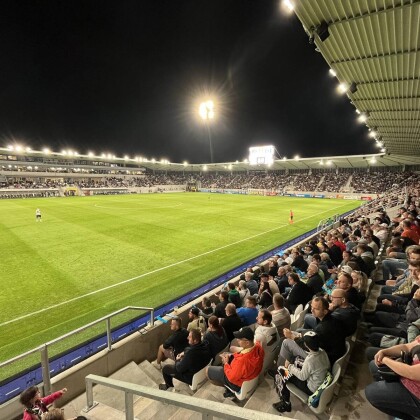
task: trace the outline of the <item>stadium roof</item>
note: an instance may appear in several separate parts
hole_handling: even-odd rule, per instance
[[[420,0],[289,0],[309,37],[343,85],[349,98],[360,113],[376,139],[381,143],[388,153],[403,155],[420,155]]]

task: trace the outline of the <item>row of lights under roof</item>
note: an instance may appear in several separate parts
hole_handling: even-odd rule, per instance
[[[64,149],[60,152],[52,152],[49,148],[45,148],[41,151],[35,151],[29,147],[25,147],[21,145],[8,145],[7,149],[11,151],[29,153],[41,153],[47,155],[53,154],[56,155],[80,157],[100,158],[105,159],[120,160],[140,162],[146,162],[166,164],[172,164],[169,160],[165,159],[157,160],[153,158],[150,160],[138,156],[131,158],[127,155],[122,158],[110,153],[103,153],[99,156],[95,155],[95,153],[90,151],[87,155],[83,155],[71,149]]]

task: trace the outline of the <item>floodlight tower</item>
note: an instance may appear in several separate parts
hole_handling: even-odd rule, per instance
[[[213,162],[213,153],[212,140],[210,124],[211,120],[213,120],[215,116],[214,108],[214,104],[213,100],[209,99],[206,101],[201,103],[199,107],[199,114],[203,121],[205,122],[208,135],[210,151],[210,160],[212,164]]]

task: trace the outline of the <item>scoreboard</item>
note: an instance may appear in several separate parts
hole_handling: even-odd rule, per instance
[[[256,147],[249,147],[249,161],[251,165],[259,165],[261,164],[270,165],[274,162],[275,146],[258,146]]]

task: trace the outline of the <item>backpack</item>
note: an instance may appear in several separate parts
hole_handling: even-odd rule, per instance
[[[318,407],[320,399],[321,396],[323,391],[330,385],[333,379],[332,374],[328,372],[323,382],[322,383],[314,393],[308,397],[308,406],[311,406],[315,408]]]

